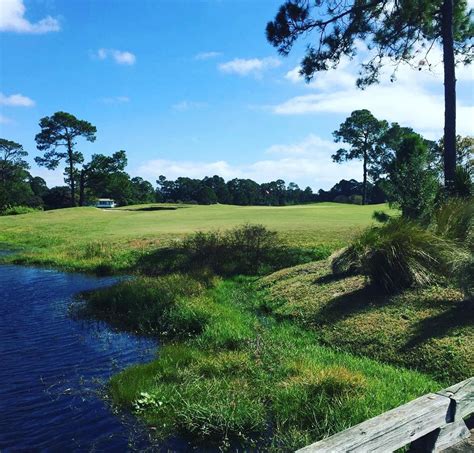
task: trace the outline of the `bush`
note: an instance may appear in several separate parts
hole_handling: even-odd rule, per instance
[[[281,241],[276,232],[270,231],[264,226],[247,224],[231,230],[225,231],[197,232],[171,248],[161,249],[149,254],[142,259],[140,265],[140,270],[145,273],[153,275],[175,272],[201,272],[204,268],[218,275],[228,276],[235,275],[256,275],[268,273],[278,269],[315,260],[326,258],[329,254],[327,250],[317,249],[306,250],[291,248]]]
[[[440,237],[415,223],[401,218],[391,220],[380,227],[373,227],[365,231],[356,241],[333,260],[333,268],[334,272],[357,271],[369,277],[371,282],[389,292],[395,292],[402,289],[415,286],[422,286],[435,283],[445,277],[454,277],[456,272],[456,263],[464,261],[468,255],[451,241]]]
[[[362,205],[363,203],[363,199],[362,195],[354,194],[349,196],[349,201],[351,204]]]
[[[434,227],[436,234],[440,235],[448,239],[464,244],[468,247],[472,247],[472,239],[474,212],[474,198],[463,199],[457,198],[451,198],[440,206],[435,212],[434,219]]]
[[[4,210],[0,212],[0,215],[5,215],[3,216],[10,215],[18,215],[31,213],[36,212],[38,212],[40,209],[30,207],[26,206],[13,206],[11,207],[5,208]]]

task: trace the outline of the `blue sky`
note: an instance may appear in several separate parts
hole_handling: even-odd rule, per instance
[[[299,43],[289,57],[283,58],[265,41],[265,24],[273,18],[282,0],[13,0],[0,0],[0,136],[21,143],[30,154],[32,173],[44,177],[50,185],[62,184],[62,170],[51,172],[33,165],[33,157],[38,154],[34,141],[39,119],[62,109],[95,124],[98,130],[96,143],[78,142],[78,149],[88,155],[126,150],[129,160],[128,173],[154,181],[160,175],[201,177],[218,173],[226,178],[249,177],[261,182],[279,178],[316,189],[330,187],[342,178],[361,177],[361,163],[355,162],[339,165],[331,162],[330,156],[338,146],[333,143],[331,133],[354,109],[367,108],[378,117],[410,126],[432,139],[442,136],[443,92],[440,50],[435,48],[430,57],[434,73],[401,68],[394,83],[390,83],[390,67],[379,84],[362,92],[354,87],[358,61],[343,61],[338,69],[318,76],[308,86],[298,75],[298,64],[304,52],[304,43]],[[465,135],[474,133],[473,67],[458,69],[458,132]],[[367,52],[361,42],[360,54]]]

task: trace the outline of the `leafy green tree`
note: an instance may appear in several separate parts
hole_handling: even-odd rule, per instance
[[[380,121],[375,118],[369,111],[364,109],[355,111],[340,125],[339,129],[333,132],[334,137],[336,142],[343,142],[350,145],[350,149],[341,148],[332,157],[335,162],[339,162],[356,159],[363,161],[363,204],[367,204],[367,184],[369,172],[373,179],[377,179],[382,158],[383,148],[380,146],[381,140],[388,128],[388,124],[385,120]]]
[[[419,134],[411,133],[405,136],[396,150],[395,158],[390,166],[388,175],[389,189],[392,201],[400,207],[404,217],[423,221],[428,219],[433,210],[439,187],[437,175],[435,171],[429,168],[430,156],[426,142]]]
[[[29,181],[30,186],[35,196],[42,198],[48,192],[48,188],[46,183],[44,179],[40,177],[36,176],[37,177],[30,176]]]
[[[47,193],[43,195],[43,199],[44,203],[46,209],[56,209],[65,208],[71,206],[71,195],[70,188],[66,186],[56,186],[49,189]]]
[[[131,186],[132,198],[129,202],[134,204],[151,203],[155,201],[155,191],[152,184],[140,177],[133,177],[130,181]]]
[[[43,151],[45,155],[34,158],[38,165],[44,166],[52,171],[57,168],[61,161],[66,161],[66,181],[69,185],[71,194],[71,206],[76,206],[76,190],[77,166],[83,162],[84,158],[83,154],[75,149],[76,145],[76,140],[81,137],[90,142],[94,142],[96,138],[96,127],[84,120],[77,119],[74,115],[62,111],[54,113],[51,117],[45,117],[41,119],[39,123],[41,130],[35,137],[38,150]]]
[[[444,167],[445,186],[449,189],[455,177],[456,157],[456,90],[455,67],[456,63],[470,64],[473,58],[473,47],[474,25],[471,20],[466,0],[295,0],[288,0],[280,8],[274,20],[268,23],[266,29],[267,39],[283,55],[287,55],[300,36],[309,36],[315,39],[309,44],[301,66],[301,73],[309,82],[317,71],[325,71],[338,65],[342,56],[354,57],[357,52],[357,40],[365,40],[370,50],[368,60],[363,63],[357,85],[363,88],[378,81],[382,66],[389,61],[397,67],[402,62],[412,64],[414,60],[426,62],[431,49],[437,44],[442,46],[444,71],[445,117],[444,138],[445,142]]]
[[[0,139],[0,211],[11,205],[29,205],[32,200],[33,193],[28,182],[29,175],[28,171],[29,165],[24,159],[28,153],[24,150],[23,146],[13,141],[5,139]]]
[[[79,172],[79,205],[82,206],[85,204],[85,192],[87,188],[97,197],[107,196],[108,189],[106,188],[111,185],[111,180],[120,173],[124,173],[129,180],[128,175],[124,172],[127,162],[126,151],[120,150],[111,156],[107,156],[102,154],[94,154],[89,163],[85,164]],[[122,175],[121,180],[125,179]],[[127,186],[131,183],[127,182]],[[119,198],[123,199],[123,195]]]
[[[222,177],[215,175],[212,177],[205,177],[202,182],[207,186],[213,190],[217,197],[217,202],[223,204],[230,204],[232,200],[229,190],[225,181]]]

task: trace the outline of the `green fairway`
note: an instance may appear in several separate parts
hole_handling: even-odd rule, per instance
[[[293,246],[309,247],[328,246],[334,249],[344,245],[352,236],[371,223],[373,210],[388,209],[386,205],[363,206],[332,203],[315,204],[280,207],[213,205],[209,206],[187,205],[178,205],[176,210],[170,205],[144,205],[127,207],[111,210],[102,210],[95,208],[73,208],[12,216],[0,217],[0,242],[12,247],[22,248],[21,257],[17,262],[53,265],[79,270],[92,270],[103,263],[112,263],[115,269],[128,269],[138,254],[153,247],[164,245],[189,233],[200,230],[225,229],[245,223],[260,223],[277,232]]]

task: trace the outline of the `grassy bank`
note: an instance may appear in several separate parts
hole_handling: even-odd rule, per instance
[[[334,250],[345,244],[359,231],[372,222],[371,215],[375,209],[387,209],[385,205],[360,206],[331,203],[281,207],[244,207],[225,205],[202,206],[190,205],[179,205],[177,209],[170,205],[142,205],[109,210],[102,210],[94,208],[73,208],[14,216],[0,217],[0,243],[19,249],[19,253],[9,259],[21,264],[38,264],[71,270],[103,273],[128,272],[134,268],[141,257],[158,247],[169,246],[191,232],[231,228],[246,222],[262,224],[275,231],[291,246],[309,249]]]
[[[131,367],[113,378],[109,389],[115,403],[131,411],[148,423],[159,438],[182,434],[196,445],[203,441],[226,447],[234,441],[247,445],[258,444],[261,449],[289,451],[341,430],[440,387],[439,383],[422,374],[397,368],[318,345],[316,333],[268,314],[268,306],[252,279],[223,280],[206,278],[199,280],[181,274],[155,278],[139,278],[85,295],[87,314],[106,320],[121,328],[162,338],[166,345],[160,348],[158,359],[148,364]]]
[[[332,274],[328,260],[279,271],[261,280],[260,287],[267,291],[267,309],[278,318],[296,321],[300,325],[312,329],[318,342],[338,349],[363,355],[380,361],[423,371],[449,385],[474,375],[474,306],[472,301],[465,301],[458,289],[441,286],[431,286],[426,288],[406,290],[398,294],[389,296],[369,286],[363,276],[336,276]]]

